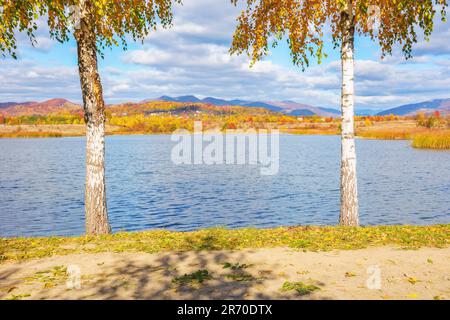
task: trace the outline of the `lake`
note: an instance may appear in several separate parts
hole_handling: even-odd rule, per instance
[[[335,225],[339,219],[339,190],[340,138],[336,136],[312,136],[280,135],[280,161],[279,174],[272,176],[261,176],[259,167],[246,165],[174,165],[170,157],[172,148],[176,143],[171,141],[169,135],[150,135],[146,136],[107,136],[107,198],[111,225],[114,232],[161,228],[179,231],[185,231],[214,226],[241,227],[267,227],[297,225]],[[54,139],[0,139],[0,237],[22,236],[79,235],[84,233],[84,212],[85,138],[78,137]],[[363,225],[426,224],[450,223],[450,152],[411,149],[409,141],[357,140],[360,207],[360,220]]]

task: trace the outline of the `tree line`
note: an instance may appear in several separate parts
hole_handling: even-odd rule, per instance
[[[231,54],[248,54],[254,64],[270,52],[270,46],[276,46],[278,42],[287,39],[293,63],[304,70],[316,59],[319,63],[327,56],[324,50],[326,29],[329,25],[334,46],[340,48],[342,77],[341,90],[342,125],[341,154],[341,199],[340,224],[346,226],[358,226],[359,222],[354,121],[354,75],[355,35],[366,36],[377,42],[381,49],[381,56],[391,54],[395,46],[400,46],[407,59],[411,58],[413,45],[418,41],[419,29],[427,39],[432,34],[435,15],[440,13],[444,20],[447,0],[241,0],[247,6],[237,18],[238,24],[234,33],[230,50]],[[51,36],[58,41],[67,42],[72,35],[77,42],[78,65],[86,129],[86,174],[85,197],[86,233],[90,235],[111,233],[106,203],[105,172],[105,124],[106,118],[101,79],[98,69],[98,56],[103,56],[105,47],[120,46],[126,49],[128,40],[141,41],[159,24],[170,28],[173,19],[172,6],[182,0],[23,0],[0,0],[0,50],[3,56],[10,55],[16,59],[17,41],[16,36],[18,32],[25,33],[34,44],[39,17],[46,17]],[[230,0],[235,6],[240,0]]]

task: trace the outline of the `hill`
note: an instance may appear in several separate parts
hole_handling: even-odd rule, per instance
[[[292,101],[249,101],[237,99],[229,100],[222,99],[211,97],[200,99],[192,95],[178,97],[162,96],[158,98],[144,101],[159,101],[182,102],[198,103],[199,102],[209,104],[216,106],[235,106],[252,107],[263,108],[271,111],[280,112],[292,115],[317,115],[327,117],[336,117],[340,116],[340,111],[330,108],[317,107]]]
[[[381,116],[393,114],[393,115],[406,116],[413,116],[419,113],[423,113],[428,114],[438,111],[445,114],[450,114],[450,99],[438,99],[417,103],[404,105],[383,111],[377,114]]]
[[[51,99],[41,102],[31,102],[17,103],[13,102],[3,103],[0,109],[0,114],[4,116],[19,116],[42,115],[46,115],[54,113],[60,113],[66,111],[70,113],[73,112],[81,112],[81,106],[77,104],[71,102],[65,99]]]
[[[208,97],[201,99],[193,95],[187,95],[176,97],[164,96],[135,103],[127,103],[108,105],[107,109],[114,113],[121,114],[137,114],[162,113],[166,112],[171,113],[175,113],[175,108],[177,113],[196,112],[205,112],[217,114],[222,113],[226,113],[232,110],[233,113],[247,113],[274,112],[281,113],[292,116],[317,116],[335,118],[340,117],[341,112],[335,108],[313,106],[289,100],[283,101],[252,101],[236,99],[232,100],[228,100],[212,97]],[[57,98],[40,102],[4,102],[0,103],[0,115],[6,117],[29,116],[43,116],[51,114],[63,113],[82,114],[82,106],[65,99]],[[356,115],[375,115],[384,116],[392,114],[399,116],[413,116],[420,112],[426,114],[430,114],[436,111],[450,115],[450,99],[438,99],[417,103],[404,105],[386,110],[378,113],[373,110],[356,110]]]
[[[0,109],[5,109],[13,106],[24,105],[29,105],[38,103],[36,102],[2,102],[4,103],[0,103]]]

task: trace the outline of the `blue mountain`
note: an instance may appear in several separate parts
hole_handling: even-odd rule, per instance
[[[429,113],[438,110],[448,110],[450,106],[450,99],[437,99],[435,100],[427,101],[413,104],[409,104],[400,106],[380,112],[378,115],[382,116],[391,114],[396,115],[402,116],[409,115],[413,115],[419,112]]]
[[[314,116],[315,114],[315,113],[307,109],[295,109],[297,110],[292,110],[289,114],[289,115],[296,116]]]
[[[264,108],[273,111],[275,111],[279,112],[283,110],[282,108],[274,105],[263,102],[251,102],[247,103],[241,104],[241,106],[251,107]]]

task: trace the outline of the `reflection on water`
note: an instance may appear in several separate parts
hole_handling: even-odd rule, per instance
[[[211,226],[246,227],[268,227],[284,225],[337,224],[339,216],[339,171],[340,139],[333,136],[304,136],[282,135],[280,139],[280,174],[273,176],[262,176],[258,167],[246,165],[215,165],[175,166],[170,159],[172,143],[169,136],[156,135],[152,136],[115,136],[107,138],[107,185],[108,207],[113,231],[164,228],[172,230],[192,230]],[[80,235],[84,232],[83,194],[84,190],[84,154],[85,140],[81,138],[57,139],[0,139],[0,236]],[[437,152],[412,149],[406,141],[358,140],[357,145],[361,220],[361,224],[423,224],[450,223],[450,152]]]

